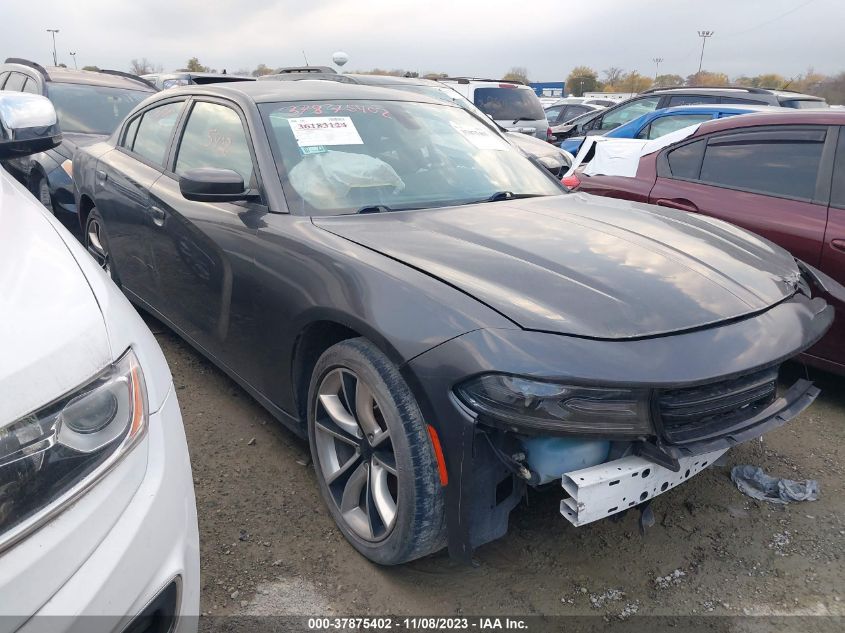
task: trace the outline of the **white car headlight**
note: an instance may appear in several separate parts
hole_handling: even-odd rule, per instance
[[[82,386],[36,411],[0,429],[0,549],[35,529],[77,498],[136,444],[147,428],[148,414],[147,398],[142,370],[131,348],[116,362]]]

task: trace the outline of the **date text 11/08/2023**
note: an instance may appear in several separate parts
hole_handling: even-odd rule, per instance
[[[477,617],[473,618],[459,617],[405,617],[401,618],[381,617],[352,617],[308,618],[308,629],[315,631],[327,631],[368,630],[380,632],[394,630],[434,631],[463,630],[493,631],[498,630],[515,630],[528,631],[528,625],[525,619],[504,617]]]

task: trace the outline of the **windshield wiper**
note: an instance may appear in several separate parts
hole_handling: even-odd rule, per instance
[[[398,210],[385,205],[369,205],[359,208],[354,214],[367,214],[389,212]]]
[[[465,204],[475,204],[489,202],[493,202],[518,199],[538,197],[542,197],[547,194],[516,193],[509,191],[498,191],[485,198],[464,203]]]
[[[515,124],[521,121],[533,121],[537,119],[525,116],[521,116],[513,120],[512,124]]]

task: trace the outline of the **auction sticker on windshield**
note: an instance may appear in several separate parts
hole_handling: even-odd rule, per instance
[[[357,145],[364,144],[351,118],[342,116],[340,117],[298,117],[288,119],[290,126],[298,145],[304,147],[340,145]]]
[[[510,145],[491,131],[481,126],[477,127],[451,122],[451,126],[468,141],[473,144],[476,148],[481,149],[498,150],[502,151],[508,149]]]

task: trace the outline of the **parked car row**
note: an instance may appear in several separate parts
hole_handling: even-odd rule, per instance
[[[309,441],[320,492],[340,531],[358,552],[379,564],[399,564],[447,547],[454,557],[469,561],[473,549],[506,534],[510,514],[529,489],[556,482],[565,490],[560,515],[576,527],[635,508],[646,514],[653,498],[701,471],[729,449],[790,421],[813,402],[819,390],[803,378],[778,395],[779,365],[806,352],[829,331],[845,289],[825,272],[824,250],[785,249],[742,228],[689,211],[688,195],[655,187],[711,186],[717,175],[751,162],[751,184],[726,183],[744,195],[761,195],[761,181],[794,179],[799,191],[774,194],[813,207],[795,229],[825,233],[839,201],[842,112],[803,113],[799,124],[781,114],[746,114],[704,123],[673,145],[644,155],[622,185],[612,176],[573,171],[582,189],[618,188],[620,200],[570,193],[558,175],[572,160],[548,143],[548,122],[533,91],[516,83],[463,78],[434,82],[341,75],[309,68],[255,80],[191,83],[155,92],[143,80],[122,76],[144,96],[120,115],[113,95],[113,131],[76,147],[65,173],[73,178],[73,209],[83,230],[81,247],[5,173],[0,173],[0,213],[17,238],[13,249],[2,249],[10,268],[32,276],[7,297],[6,350],[0,365],[0,388],[26,396],[0,400],[0,491],[12,490],[14,505],[0,504],[0,587],[23,582],[32,590],[25,614],[61,612],[79,582],[91,593],[85,612],[165,614],[183,628],[198,607],[196,518],[185,442],[171,379],[156,343],[124,298],[159,319],[237,382],[284,425]],[[0,160],[22,160],[32,174],[42,154],[62,144],[62,104],[8,89],[0,93]],[[78,556],[41,588],[50,553],[60,546],[76,548]],[[59,72],[16,62],[5,81],[21,67],[37,72],[49,100],[58,94]],[[683,95],[669,91],[637,96],[626,116]],[[141,569],[122,586],[104,589],[101,576],[135,563]],[[108,554],[150,533],[154,544],[122,558]],[[649,144],[656,118],[618,142]],[[621,123],[626,103],[584,115]],[[37,317],[57,312],[66,318],[45,337]],[[73,356],[38,382],[46,357]],[[106,510],[112,518],[89,530],[73,529]],[[124,535],[121,512],[127,508],[135,521]],[[742,120],[748,139],[728,129]],[[749,160],[760,143],[768,150]]]

